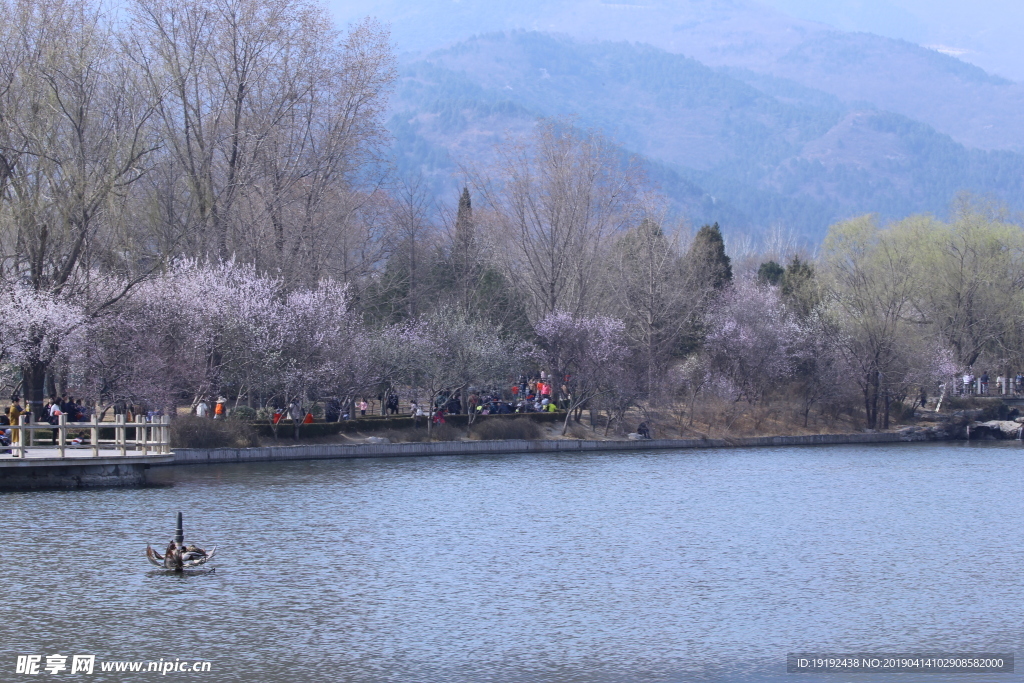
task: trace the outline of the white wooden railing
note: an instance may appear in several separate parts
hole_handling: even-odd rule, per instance
[[[134,422],[127,422],[124,415],[116,415],[113,422],[99,422],[95,414],[88,422],[67,422],[65,415],[58,416],[58,425],[32,421],[31,415],[22,414],[17,425],[0,427],[11,430],[11,445],[7,447],[15,458],[24,458],[29,449],[57,449],[61,458],[65,458],[68,450],[91,450],[92,457],[99,457],[101,451],[115,451],[118,456],[139,455],[157,455],[170,454],[170,433],[169,418],[165,416],[154,418],[154,422],[146,422],[144,417],[138,416]],[[57,443],[39,443],[35,433],[39,431],[57,432]],[[82,432],[89,432],[88,444],[74,444],[74,435]],[[114,440],[100,440],[100,429],[114,429]],[[134,439],[128,440],[128,430],[134,430]]]

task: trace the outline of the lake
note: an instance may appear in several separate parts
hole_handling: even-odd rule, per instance
[[[83,678],[66,670],[48,679],[258,681],[632,683],[674,681],[954,681],[965,674],[786,674],[787,652],[1024,652],[1024,450],[1017,441],[471,457],[400,458],[197,466],[150,470],[154,487],[0,494],[0,553],[6,567],[0,623],[0,680],[34,680],[14,673],[18,655],[68,655],[96,655],[94,674]],[[210,572],[175,577],[148,565],[143,554],[148,542],[161,551],[173,537],[175,511],[183,510],[186,541],[219,548]],[[209,673],[103,673],[102,661],[210,661]],[[1015,674],[971,674],[969,681],[1024,681],[1024,661]]]

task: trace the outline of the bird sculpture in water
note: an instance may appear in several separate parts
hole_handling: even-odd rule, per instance
[[[204,564],[213,557],[216,551],[216,546],[209,551],[197,547],[193,544],[185,545],[182,521],[182,514],[179,510],[177,514],[177,525],[175,537],[168,545],[163,556],[147,544],[146,553],[147,559],[153,564],[159,567],[177,572],[182,572],[187,568],[193,568]]]

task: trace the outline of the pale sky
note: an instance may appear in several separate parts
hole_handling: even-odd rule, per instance
[[[1019,81],[1024,81],[1024,0],[759,0],[797,18],[823,22],[844,30],[864,31],[944,49],[993,73]]]
[[[798,19],[817,21],[847,31],[863,31],[935,48],[981,67],[988,71],[1024,83],[1024,0],[740,0],[744,2],[759,2]],[[473,30],[501,30],[499,16],[488,14],[493,5],[516,6],[515,0],[325,0],[326,4],[343,20],[372,14],[387,22],[411,23],[420,34],[443,29],[448,20],[446,36],[438,36],[440,42],[466,39],[469,35],[447,35],[461,23]],[[658,0],[659,5],[695,3],[706,6],[721,2],[728,6],[728,0]],[[599,0],[608,3],[643,4],[644,0]],[[544,4],[544,0],[533,0],[522,4],[535,9]],[[430,40],[413,42],[430,44]]]

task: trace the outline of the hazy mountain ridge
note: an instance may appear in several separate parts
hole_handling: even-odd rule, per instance
[[[926,125],[895,114],[854,105],[792,80],[731,68],[712,69],[694,60],[645,45],[618,43],[577,43],[565,37],[531,32],[480,36],[404,65],[392,122],[400,169],[426,168],[441,187],[449,188],[457,165],[483,161],[506,132],[526,132],[538,116],[577,115],[581,125],[600,128],[625,148],[652,160],[651,173],[694,222],[729,219],[737,227],[758,229],[782,222],[817,240],[831,221],[871,211],[891,218],[922,211],[942,214],[958,191],[971,190],[1019,206],[1024,157],[1016,153],[970,150]]]
[[[825,25],[796,19],[751,0],[646,0],[641,4],[592,0],[525,0],[521,2],[500,1],[486,5],[448,0],[429,0],[413,5],[404,0],[394,0],[374,6],[374,13],[392,24],[399,49],[427,50],[490,31],[518,29],[563,33],[579,41],[630,41],[646,43],[675,54],[685,54],[711,67],[736,67],[786,79],[835,96],[850,106],[860,102],[920,120],[971,148],[1024,150],[1024,85],[995,76],[954,57],[910,42],[863,33],[844,33]]]
[[[861,33],[830,32],[804,42],[785,53],[762,71],[835,95],[846,102],[862,101],[925,122],[970,148],[1024,150],[1024,122],[1019,114],[1024,106],[1024,86],[991,74],[955,58],[908,42]]]

